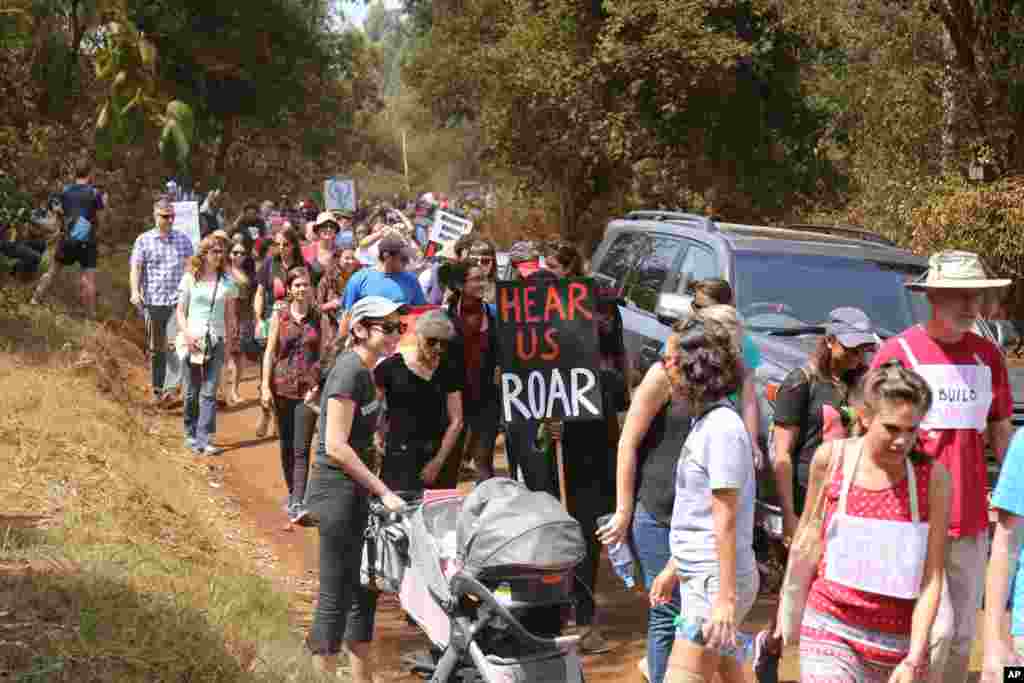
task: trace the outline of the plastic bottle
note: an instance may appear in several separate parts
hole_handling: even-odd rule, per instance
[[[755,637],[749,634],[737,630],[736,635],[736,648],[734,656],[741,665],[752,658],[754,649]]]
[[[616,574],[623,582],[627,588],[632,589],[636,583],[634,573],[635,558],[628,542],[619,542],[608,546],[608,555]],[[613,515],[607,514],[597,518],[598,529],[605,526]]]

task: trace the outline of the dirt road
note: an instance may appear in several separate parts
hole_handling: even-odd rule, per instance
[[[283,530],[286,522],[281,506],[286,495],[276,439],[256,440],[253,435],[258,416],[255,381],[243,382],[242,395],[250,402],[237,409],[222,409],[218,417],[217,443],[225,448],[222,460],[225,491],[239,500],[244,515],[258,528],[266,541],[274,548],[283,568],[297,587],[295,617],[296,630],[306,631],[315,600],[317,563],[317,535],[314,529]],[[646,618],[645,597],[642,593],[627,591],[613,574],[607,561],[602,561],[598,587],[599,616],[605,636],[614,646],[613,652],[584,658],[584,669],[589,683],[640,683],[644,680],[635,666],[645,653]],[[376,629],[377,660],[382,681],[414,681],[419,679],[402,671],[399,663],[400,655],[424,649],[428,644],[417,629],[407,624],[395,600],[389,596],[381,600]],[[742,630],[754,633],[766,624],[776,605],[775,600],[761,599]],[[796,652],[786,652],[781,672],[781,681],[798,681]],[[976,644],[972,672],[978,670],[979,648]]]

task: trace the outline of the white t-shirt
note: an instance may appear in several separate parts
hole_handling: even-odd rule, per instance
[[[743,577],[757,571],[752,544],[756,489],[756,480],[750,439],[740,415],[729,406],[715,407],[696,420],[684,444],[676,469],[676,491],[671,522],[670,541],[671,552],[681,574],[687,577],[710,574],[719,575],[719,562],[712,516],[712,490],[737,489],[738,503],[736,522],[737,576]]]

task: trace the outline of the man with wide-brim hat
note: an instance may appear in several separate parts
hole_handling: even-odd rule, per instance
[[[929,680],[962,683],[966,680],[988,554],[988,525],[986,439],[997,459],[1002,462],[1013,432],[1011,421],[1013,405],[1006,364],[1001,350],[994,344],[972,331],[988,294],[1011,284],[1011,280],[990,278],[977,254],[961,251],[943,251],[930,256],[928,272],[921,278],[906,285],[911,290],[925,292],[931,307],[931,318],[926,324],[914,326],[886,342],[873,358],[873,367],[895,358],[924,377],[932,391],[932,407],[921,424],[917,450],[936,458],[950,471],[953,489],[946,559],[946,578],[938,613],[932,630]],[[910,664],[923,665],[927,651]]]

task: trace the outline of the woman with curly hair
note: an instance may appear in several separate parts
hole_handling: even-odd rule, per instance
[[[210,442],[216,430],[217,391],[225,355],[226,318],[233,314],[233,308],[237,303],[237,288],[226,268],[224,240],[212,235],[202,240],[179,287],[177,314],[178,329],[183,331],[185,362],[185,397],[183,409],[186,446],[198,455],[217,455],[222,451]]]
[[[699,316],[688,321],[672,339],[679,361],[666,368],[670,382],[686,400],[695,418],[676,467],[670,538],[671,558],[651,585],[650,599],[653,606],[669,603],[678,585],[680,608],[666,680],[709,683],[717,672],[725,683],[742,682],[744,674],[736,657],[736,628],[750,612],[757,595],[759,578],[752,545],[756,481],[751,441],[743,421],[728,398],[742,384],[742,361],[734,338],[722,323]]]

